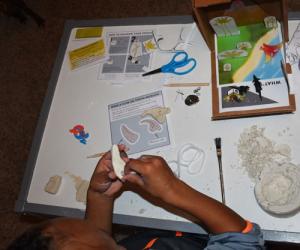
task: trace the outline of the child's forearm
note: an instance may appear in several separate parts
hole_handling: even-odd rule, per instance
[[[179,180],[175,182],[172,192],[168,192],[169,194],[164,200],[168,203],[190,214],[198,219],[210,233],[216,234],[228,232],[241,232],[245,228],[246,224],[245,220],[229,208],[217,201],[193,189],[183,182]]]
[[[111,235],[112,229],[112,218],[114,199],[106,197],[100,194],[96,193],[92,191],[88,191],[87,200],[86,213],[85,218],[99,229],[104,231]]]

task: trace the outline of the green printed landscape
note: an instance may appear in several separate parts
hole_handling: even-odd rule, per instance
[[[244,57],[238,57],[232,58],[234,57],[219,60],[218,58],[219,66],[218,70],[219,74],[219,84],[222,85],[234,82],[233,81],[233,76],[236,71],[245,63],[251,54],[253,48],[258,40],[263,36],[270,30],[265,27],[264,23],[255,24],[244,26],[239,26],[240,35],[227,36],[223,36],[217,37],[217,46],[218,46],[217,50],[218,56],[222,52],[230,50],[237,50],[237,44],[241,42],[248,42],[251,44],[251,48],[244,48],[245,51],[247,51],[248,55]],[[224,72],[223,68],[226,63],[231,64],[231,71]]]

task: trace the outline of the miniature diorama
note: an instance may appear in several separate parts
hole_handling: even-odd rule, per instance
[[[213,111],[212,120],[220,119],[281,113],[290,113],[296,110],[294,95],[290,95],[290,90],[287,73],[291,73],[289,68],[285,61],[285,51],[284,44],[288,41],[287,2],[283,0],[279,1],[259,0],[224,0],[206,1],[194,0],[194,13],[199,27],[212,53],[212,93]]]

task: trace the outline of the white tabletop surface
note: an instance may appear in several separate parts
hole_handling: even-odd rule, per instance
[[[64,58],[38,155],[28,195],[26,202],[40,204],[72,208],[85,209],[85,205],[75,200],[75,189],[72,179],[64,173],[67,171],[88,180],[93,171],[98,159],[86,159],[86,156],[99,152],[107,151],[111,146],[110,130],[108,118],[108,105],[123,100],[152,92],[162,88],[162,83],[166,81],[173,82],[210,82],[210,52],[200,34],[197,30],[193,37],[195,42],[185,50],[196,59],[198,63],[196,68],[191,75],[183,80],[179,78],[168,79],[163,75],[153,76],[152,81],[135,81],[114,83],[97,79],[99,64],[74,71],[70,71],[67,53]],[[178,150],[184,143],[191,143],[204,150],[206,155],[202,171],[196,175],[191,175],[183,168],[181,172],[181,179],[196,189],[216,199],[221,200],[218,166],[214,143],[214,137],[222,137],[223,167],[227,205],[249,220],[259,223],[263,229],[293,232],[300,232],[300,213],[286,218],[275,217],[263,211],[256,201],[253,190],[255,185],[248,177],[244,170],[238,167],[239,161],[236,144],[242,131],[254,125],[265,128],[265,135],[278,143],[288,144],[292,150],[292,159],[296,164],[300,164],[300,144],[300,115],[298,110],[293,114],[219,121],[211,121],[211,87],[202,87],[200,91],[200,103],[188,107],[177,95],[178,88],[163,88],[166,105],[172,109],[168,117],[173,144],[168,150],[154,150],[152,153],[164,156],[168,161],[176,159]],[[118,214],[138,216],[144,218],[154,218],[173,221],[187,221],[185,219],[153,205],[131,192],[127,192],[117,199],[114,212]],[[75,124],[84,124],[91,137],[86,145],[80,144],[70,135],[69,131]],[[52,175],[60,175],[64,178],[58,194],[52,195],[45,192],[44,187],[48,180]],[[153,68],[170,60],[170,54],[157,53],[153,59]],[[67,51],[81,46],[92,41],[74,41],[74,29],[68,43]],[[155,27],[168,35],[179,30],[179,25],[166,26],[162,25]],[[127,29],[125,27],[104,27],[105,32]],[[179,88],[186,95],[191,94],[195,88]],[[290,34],[296,27],[297,21],[292,21],[290,25]],[[292,86],[296,93],[300,92],[299,86]],[[285,134],[279,133],[288,128],[290,132]],[[153,29],[153,26],[144,26],[143,29]],[[299,103],[299,95],[296,95],[296,103]],[[137,31],[142,27],[136,27]]]

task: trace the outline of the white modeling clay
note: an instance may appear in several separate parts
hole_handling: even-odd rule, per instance
[[[258,182],[255,187],[255,195],[258,202],[262,207],[266,211],[277,214],[288,214],[300,209],[300,166],[297,166],[291,163],[285,163],[287,164],[279,165],[275,164],[271,167],[265,168],[262,173]]]
[[[122,124],[120,127],[120,131],[122,136],[129,142],[127,143],[134,144],[139,140],[140,135],[136,132],[130,129],[126,124]]]
[[[86,203],[87,193],[87,191],[89,187],[89,181],[83,179],[79,176],[72,174],[67,171],[67,172],[64,173],[69,176],[73,179],[75,185],[76,193],[76,201]]]
[[[76,187],[76,199],[79,203],[80,202],[86,203],[87,191],[89,187],[89,181],[85,180],[82,180]]]
[[[286,144],[281,144],[277,145],[274,141],[266,137],[264,133],[265,128],[259,128],[255,125],[245,129],[240,135],[239,142],[237,146],[239,156],[241,160],[241,166],[245,168],[247,172],[249,177],[253,180],[258,179],[262,171],[265,167],[272,166],[274,162],[280,165],[291,161],[291,151],[290,147]]]
[[[134,40],[131,45],[129,51],[130,55],[134,58],[137,58],[141,56],[142,54],[142,42],[138,41],[139,40]]]
[[[151,109],[150,109],[143,112],[142,117],[146,117],[144,116],[149,115],[151,116],[157,121],[162,124],[163,123],[166,121],[166,115],[171,112],[170,108],[166,107],[159,107]]]
[[[124,174],[124,168],[126,164],[124,160],[121,158],[120,153],[118,146],[119,145],[113,145],[112,148],[111,152],[112,154],[112,163],[114,171],[116,175],[119,179],[123,179],[122,178]]]
[[[51,194],[55,194],[57,193],[59,189],[61,184],[62,178],[61,176],[56,175],[51,177],[50,176],[49,180],[46,185],[44,189],[47,192]]]

